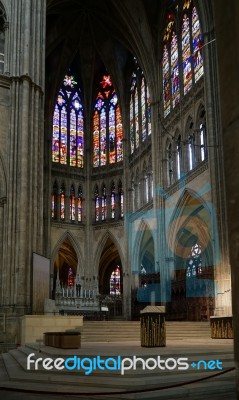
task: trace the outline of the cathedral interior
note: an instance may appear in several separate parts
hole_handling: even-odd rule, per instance
[[[137,1],[89,0],[0,0],[0,322],[4,337],[17,342],[18,320],[24,314],[44,313],[44,296],[59,308],[75,315],[82,310],[89,319],[97,301],[103,304],[112,319],[138,320],[141,309],[150,304],[165,305],[167,319],[179,321],[209,321],[211,316],[234,316],[234,337],[237,345],[239,337],[239,302],[237,297],[239,230],[238,131],[239,120],[238,91],[238,26],[239,6],[235,0],[226,5],[220,0],[141,0]],[[239,346],[235,345],[235,359],[239,361]]]

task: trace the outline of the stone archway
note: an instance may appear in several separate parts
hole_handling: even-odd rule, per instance
[[[104,304],[106,304],[109,309],[109,318],[121,317],[123,312],[122,308],[123,288],[123,278],[122,265],[119,253],[114,243],[110,237],[106,241],[102,251],[99,266],[99,292],[102,300]]]
[[[132,289],[132,319],[138,319],[140,314],[140,310],[149,304],[156,303],[160,301],[160,292],[159,288],[160,278],[160,273],[156,271],[155,262],[155,245],[153,235],[151,229],[144,222],[141,226],[140,233],[138,249],[138,253],[139,267],[138,274],[139,275],[135,276],[134,286]]]
[[[212,232],[210,217],[207,209],[199,198],[194,198],[188,194],[186,200],[180,208],[180,214],[173,221],[175,230],[173,235],[174,237],[174,269],[171,275],[171,300],[167,305],[167,313],[168,319],[197,321],[202,320],[208,320],[214,311],[215,296],[214,291],[214,268],[213,264],[211,236]]]
[[[53,290],[52,297],[55,298],[55,291],[56,285],[57,275],[59,272],[59,277],[60,283],[62,287],[70,287],[74,285],[74,280],[76,276],[77,268],[78,261],[76,252],[68,237],[62,243],[55,257],[54,264],[54,271]]]

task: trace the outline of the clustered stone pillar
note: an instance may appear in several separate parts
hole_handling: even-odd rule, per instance
[[[4,280],[2,286],[2,297],[4,301],[3,308],[17,316],[31,311],[31,292],[32,258],[33,251],[42,255],[43,225],[43,160],[44,138],[43,124],[44,118],[44,103],[43,99],[44,89],[44,74],[45,24],[46,4],[45,0],[40,1],[36,0],[10,0],[9,5],[9,42],[7,47],[12,49],[12,53],[5,56],[8,61],[9,75],[11,79],[10,94],[11,113],[10,113],[8,147],[6,151],[9,157],[7,164],[7,172],[8,188],[6,208],[6,216],[7,224],[3,252],[4,264],[3,268]],[[7,324],[9,340],[14,340],[16,326],[15,322]]]
[[[237,397],[239,400],[239,298],[238,293],[239,271],[239,172],[238,154],[239,144],[239,108],[238,104],[239,84],[238,76],[239,64],[239,47],[238,43],[239,31],[238,21],[239,15],[239,4],[237,0],[231,0],[230,5],[226,6],[223,0],[214,1],[214,6],[216,22],[216,31],[218,58],[220,93],[220,99],[222,122],[223,150],[226,188],[227,206],[227,215],[228,227],[230,260],[232,279],[232,301],[233,315],[234,337],[234,345],[236,369],[237,393]]]

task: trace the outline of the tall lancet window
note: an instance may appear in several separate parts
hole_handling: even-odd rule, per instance
[[[176,157],[177,173],[177,178],[179,179],[181,178],[182,168],[182,146],[181,135],[179,135],[177,139],[177,150]]]
[[[120,295],[121,293],[121,270],[119,266],[117,265],[112,272],[110,278],[110,295]]]
[[[178,51],[178,43],[177,36],[175,32],[172,33],[171,44],[171,83],[172,101],[172,105],[173,109],[179,102],[180,98],[180,91],[179,72]]]
[[[52,204],[51,211],[52,219],[56,220],[57,218],[57,209],[58,201],[57,203],[58,193],[58,187],[57,182],[54,182],[52,190],[52,194],[51,203]]]
[[[99,85],[98,91],[94,107],[93,118],[93,166],[96,167],[104,166],[107,164],[113,164],[123,160],[123,146],[122,142],[123,138],[122,120],[118,98],[112,83],[110,75],[104,75]]]
[[[123,192],[122,183],[123,182],[119,181],[118,188],[118,193],[119,209],[120,212],[119,213],[120,218],[123,218],[124,216],[124,196]]]
[[[70,220],[74,222],[76,218],[76,213],[75,196],[75,190],[74,185],[71,186],[70,199]]]
[[[175,32],[175,27],[174,16],[171,12],[167,17],[167,23],[166,28],[164,32],[163,39],[162,69],[163,81],[163,96],[164,118],[170,113],[171,106],[171,102],[172,94],[176,93],[175,94],[174,99],[176,99],[178,95],[178,89],[176,85],[176,78],[178,63],[178,51],[177,36]],[[174,75],[172,72],[171,68],[173,63],[173,69]],[[175,88],[172,87],[175,81]],[[171,35],[174,34],[174,37]]]
[[[95,221],[98,222],[99,222],[100,218],[100,213],[99,200],[99,196],[98,185],[97,187],[96,185],[94,194],[95,198]]]
[[[134,58],[135,66],[135,70],[132,75],[130,87],[130,107],[129,111],[130,119],[130,149],[131,155],[140,145],[140,143],[144,142],[151,133],[151,101],[148,87],[144,75],[137,62]]]
[[[111,201],[110,199],[111,205],[111,218],[114,219],[115,219],[116,204],[115,203],[115,186],[114,182],[112,182],[111,187]]]
[[[183,71],[184,93],[185,94],[191,89],[192,85],[198,81],[204,72],[202,53],[202,35],[199,18],[196,7],[193,4],[193,0],[186,0],[183,5],[182,37],[182,47],[183,67]]]
[[[197,82],[203,74],[204,70],[203,64],[202,53],[202,37],[199,19],[196,7],[193,7],[192,12],[192,32],[193,52],[193,56],[194,74],[195,82]]]
[[[79,186],[78,191],[77,208],[78,222],[82,222],[83,212],[83,193],[82,188],[83,187]]]
[[[192,85],[192,64],[191,59],[190,38],[190,20],[187,12],[184,12],[182,27],[182,48],[183,74],[183,78],[184,94],[185,94],[191,89]]]
[[[54,110],[53,119],[52,148],[52,159],[53,163],[58,163],[64,165],[69,165],[72,167],[76,167],[83,168],[84,164],[84,117],[82,99],[82,95],[78,84],[72,75],[66,75],[59,91]]]
[[[65,186],[63,183],[60,189],[60,218],[63,222],[65,219]]]
[[[180,96],[186,95],[192,88],[195,83],[202,77],[204,72],[202,52],[202,35],[199,18],[196,7],[193,4],[193,0],[186,0],[175,6],[175,9],[171,11],[167,14],[166,27],[163,35],[162,52],[162,66],[163,88],[163,101],[164,117],[167,117],[172,109],[180,102]],[[176,16],[180,16],[179,24],[176,24]]]
[[[101,217],[102,221],[105,221],[106,220],[107,212],[107,203],[106,188],[104,184],[102,187],[101,207]]]

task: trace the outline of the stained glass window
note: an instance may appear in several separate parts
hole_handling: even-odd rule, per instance
[[[189,166],[189,170],[192,170],[195,165],[195,140],[193,132],[190,132],[189,136],[188,137],[188,146]]]
[[[103,185],[102,189],[101,206],[101,217],[102,221],[106,220],[107,212],[107,206],[106,189],[104,185]]]
[[[147,116],[147,124],[148,136],[151,135],[151,100],[149,92],[149,89],[147,85],[146,89],[147,97],[147,112],[146,110]]]
[[[201,161],[204,161],[207,155],[206,148],[206,128],[205,124],[201,123],[200,124],[200,149]]]
[[[171,44],[175,44],[171,42],[172,37],[172,33],[175,28],[174,16],[171,12],[167,17],[168,19],[166,28],[163,37],[163,49],[162,62],[163,84],[163,96],[164,118],[170,113],[171,101],[171,84],[173,80],[173,76],[171,74],[171,58],[170,54],[171,50],[170,48]],[[177,56],[177,52],[178,51],[174,51],[173,56]],[[177,64],[175,61],[175,68]],[[177,50],[177,46],[174,49]],[[176,46],[177,42],[176,40]],[[176,67],[175,70],[176,73]]]
[[[65,187],[66,186],[62,185],[60,191],[60,218],[61,220],[65,220]]]
[[[130,148],[131,154],[139,147],[141,142],[145,141],[151,133],[151,101],[148,87],[144,75],[142,71],[135,60],[136,66],[136,70],[132,73],[130,92]]]
[[[120,295],[121,293],[121,271],[119,266],[117,265],[112,272],[110,278],[110,295]]]
[[[116,144],[117,158],[117,162],[122,161],[123,159],[123,147],[122,143],[123,137],[122,120],[119,105],[117,105],[116,110]]]
[[[163,67],[162,65],[163,71],[163,93],[164,113],[164,117],[166,117],[170,112],[170,98],[171,100],[170,91],[170,74],[169,55],[168,50],[166,45],[164,45],[163,54]]]
[[[114,106],[111,104],[109,112],[109,162],[111,163],[115,163],[116,150],[115,146],[116,132],[116,120],[115,122],[116,115]]]
[[[134,151],[135,143],[135,125],[134,106],[134,100],[136,81],[136,76],[137,75],[133,74],[131,85],[130,104],[130,143],[131,155]]]
[[[73,167],[83,167],[84,147],[84,120],[83,107],[81,99],[81,93],[78,85],[73,76],[69,75],[66,75],[56,101],[53,117],[52,148],[52,162],[64,165],[68,164]]]
[[[74,185],[71,186],[70,201],[70,219],[71,221],[75,221],[75,214],[76,216],[75,211],[75,190]]]
[[[183,69],[183,76],[184,94],[185,94],[191,89],[192,85],[192,66],[191,59],[190,38],[190,23],[188,13],[184,13],[183,19],[182,30],[182,47]]]
[[[82,202],[83,204],[83,193],[82,188],[83,187],[79,186],[78,191],[77,208],[78,222],[82,222],[83,205]]]
[[[193,54],[194,74],[195,82],[197,82],[203,74],[204,70],[203,66],[202,51],[202,37],[198,15],[196,8],[197,7],[193,7],[192,12],[192,32],[193,50]]]
[[[105,166],[108,163],[113,164],[123,160],[123,147],[122,145],[123,135],[121,114],[118,99],[118,98],[113,86],[110,75],[104,75],[100,84],[94,108],[93,119],[93,167]]]
[[[95,192],[95,221],[98,222],[99,220],[99,212],[100,214],[99,205],[99,195],[98,188],[96,185]]]
[[[170,113],[171,107],[173,108],[180,102],[180,85],[185,96],[188,93],[192,87],[200,78],[204,72],[202,53],[202,34],[198,14],[196,8],[191,0],[185,0],[182,4],[182,10],[180,10],[182,14],[182,20],[181,29],[177,30],[174,13],[169,12],[167,15],[167,23],[163,38],[162,72],[163,74],[163,96],[164,118]],[[179,14],[179,7],[178,4],[175,9],[175,13]],[[180,76],[182,76],[182,85],[180,81]]]
[[[172,104],[173,108],[179,103],[180,97],[180,92],[179,73],[178,52],[178,45],[177,36],[174,31],[172,34],[171,45],[171,80],[172,100]]]
[[[71,267],[69,267],[68,270],[67,285],[67,287],[72,287],[74,286],[75,276]]]
[[[95,110],[93,116],[93,166],[95,167],[99,167],[100,153],[99,151],[100,147],[99,141],[100,137],[99,133],[100,119],[99,113]]]
[[[118,187],[118,192],[119,204],[119,208],[120,212],[119,214],[120,218],[123,218],[124,216],[124,197],[123,193],[122,184],[120,180]]]
[[[55,182],[53,186],[52,195],[52,200],[51,198],[52,203],[51,210],[52,219],[57,219],[57,202],[58,190],[58,186],[56,182]]]
[[[142,77],[141,86],[141,105],[142,123],[142,141],[145,141],[147,136],[147,122],[146,105],[146,92],[145,81],[144,77]]]
[[[191,249],[187,266],[186,273],[187,278],[190,278],[195,277],[198,275],[202,274],[203,270],[202,263],[202,252],[201,247],[199,243],[196,243]]]
[[[181,135],[179,135],[177,141],[177,152],[176,156],[177,170],[177,178],[180,179],[181,175],[181,169],[182,165],[181,167],[182,159],[182,150]]]
[[[134,108],[135,126],[135,147],[138,148],[139,146],[139,106],[138,91],[137,86],[135,90],[134,103]]]
[[[114,219],[115,219],[116,204],[115,203],[115,185],[116,184],[112,183],[111,188],[111,218]]]

